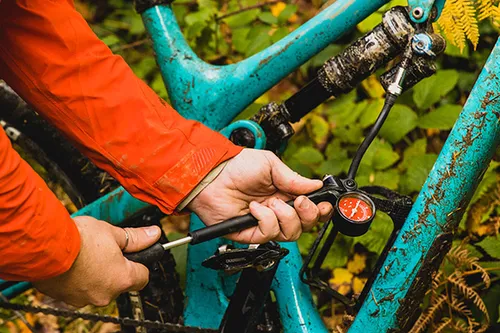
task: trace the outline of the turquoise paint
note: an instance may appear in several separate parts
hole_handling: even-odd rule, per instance
[[[19,282],[4,289],[0,289],[2,295],[9,299],[18,295],[31,288],[31,283],[27,282]],[[6,282],[2,280],[0,280],[0,288],[3,288],[2,284]]]
[[[177,23],[170,6],[158,6],[150,8],[143,13],[144,23],[151,36],[157,58],[172,104],[184,117],[200,121],[212,128],[219,130],[224,127],[253,101],[283,78],[354,26],[363,19],[390,0],[338,0],[309,21],[269,48],[239,63],[225,66],[213,66],[202,61],[188,46]]]
[[[481,175],[499,142],[498,103],[492,97],[500,91],[499,73],[494,66],[500,59],[498,43],[485,68],[422,191],[395,245],[396,251],[390,253],[384,265],[393,264],[387,275],[378,277],[373,287],[373,297],[368,297],[349,332],[380,332],[397,327],[395,314],[398,308],[398,300],[403,299],[420,266],[420,260],[429,248],[431,243],[440,232],[443,222],[457,224],[463,211],[455,208],[465,204],[464,198],[470,198]],[[213,128],[222,128],[249,103],[296,67],[337,37],[346,29],[387,1],[348,1],[339,0],[307,24],[271,48],[241,63],[223,68],[204,64],[187,47],[168,7],[164,6],[150,9],[145,14],[145,22],[155,38],[155,49],[159,54],[161,67],[165,78],[172,81],[168,88],[174,104],[185,116],[203,121]],[[218,240],[190,247],[189,251],[188,292],[188,304],[205,304],[202,313],[186,310],[187,322],[193,324],[200,322],[206,327],[216,327],[227,304],[226,295],[230,293],[232,283],[220,274],[208,273],[199,263],[213,252],[223,240]],[[283,318],[285,332],[326,332],[312,303],[309,289],[298,280],[298,270],[302,262],[295,243],[283,245],[292,250],[279,269],[273,285]],[[126,217],[147,206],[120,189],[81,210],[77,215],[91,215],[117,224]],[[28,283],[19,283],[3,291],[6,296],[11,297],[28,287]],[[427,209],[433,213],[427,216],[426,225],[417,223]],[[199,219],[193,218],[192,228],[196,229],[203,226]],[[394,301],[379,303],[374,301],[393,295]],[[443,193],[447,193],[436,203],[433,198]],[[493,95],[486,95],[489,88]],[[173,49],[168,49],[167,45],[173,45]],[[149,20],[159,20],[155,24]],[[456,162],[450,165],[454,157]]]
[[[264,149],[266,146],[266,137],[265,133],[262,128],[259,124],[253,121],[249,120],[240,120],[230,124],[219,132],[229,138],[231,134],[234,130],[242,128],[245,129],[250,130],[253,135],[255,139],[255,144],[253,148],[256,149]]]
[[[427,21],[434,5],[437,10],[437,15],[435,19],[436,21],[441,14],[446,0],[408,0],[408,4],[410,8],[410,14],[412,10],[419,7],[423,9],[424,12],[422,17],[419,20],[411,16],[412,21],[417,23],[421,23]]]
[[[157,58],[172,104],[184,117],[200,121],[214,129],[220,129],[224,127],[249,104],[295,69],[373,12],[390,0],[365,1],[361,0],[339,0],[302,26],[269,48],[237,64],[225,66],[215,66],[207,64],[197,57],[187,44],[177,23],[170,6],[157,6],[146,10],[143,14],[144,23],[151,36]],[[211,272],[200,266],[201,262],[214,253],[215,249],[222,244],[219,239],[192,247],[188,249],[187,290],[187,304],[185,312],[185,324],[217,329],[226,307],[225,291],[232,290],[233,284],[221,278],[220,273]],[[293,256],[296,279],[287,279],[282,270],[278,270],[277,279],[292,283],[285,288],[280,289],[281,299],[295,299],[297,303],[303,305],[297,311],[302,312],[311,324],[308,328],[311,332],[327,332],[310,300],[310,291],[298,280],[298,268],[302,263],[300,256]],[[295,317],[284,325],[285,332],[297,332]],[[203,227],[200,220],[192,214],[191,231]],[[201,314],[199,304],[210,304]],[[283,317],[287,316],[287,312],[283,312]]]
[[[446,229],[458,224],[472,195],[500,142],[500,66],[500,39],[480,75],[460,116],[445,144],[393,247],[383,265],[390,267],[389,273],[378,276],[372,288],[373,294],[366,299],[349,332],[379,333],[398,328],[396,313],[399,307],[399,300],[403,299],[421,266],[421,262],[434,240]],[[378,303],[374,300],[388,299],[385,297],[395,297],[390,301]]]

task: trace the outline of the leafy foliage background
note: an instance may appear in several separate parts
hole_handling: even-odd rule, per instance
[[[420,190],[482,67],[498,36],[497,15],[498,1],[448,0],[443,17],[436,26],[450,41],[444,56],[440,57],[438,74],[425,80],[401,96],[377,138],[364,158],[357,177],[359,185],[378,184],[415,197]],[[458,229],[455,252],[467,250],[457,262],[452,255],[444,262],[434,288],[428,293],[424,311],[416,331],[443,332],[471,331],[499,320],[500,300],[499,272],[500,246],[497,237],[500,225],[500,194],[497,170],[498,163],[493,161]],[[280,39],[315,15],[324,6],[335,1],[317,0],[268,1],[260,0],[175,0],[173,8],[189,44],[199,56],[208,62],[221,65],[237,62],[262,50]],[[283,155],[284,162],[306,177],[320,177],[326,173],[338,175],[345,174],[354,152],[363,139],[363,135],[374,122],[383,105],[384,92],[375,75],[365,80],[356,91],[324,103],[295,126],[296,134]],[[103,2],[80,0],[75,4],[98,36],[116,53],[124,57],[135,73],[149,84],[159,95],[169,100],[140,16],[136,14],[130,1],[114,0]],[[392,229],[390,218],[382,215],[377,217],[369,233],[359,238],[341,237],[334,244],[323,267],[333,287],[346,295],[359,294]],[[340,51],[351,42],[380,23],[382,15],[391,5],[406,5],[406,0],[393,0],[335,43],[329,46],[249,106],[238,118],[247,118],[268,102],[284,100],[300,89],[326,60]],[[317,293],[316,300],[326,323],[333,329],[340,328],[344,308]],[[300,250],[305,254],[315,238],[317,230],[303,235],[299,241]],[[464,285],[475,292],[486,307],[480,309],[469,291],[459,292]],[[186,253],[175,251],[182,275]],[[170,226],[171,238],[177,238],[184,230]],[[485,283],[484,273],[488,275],[489,283]],[[466,16],[468,20],[457,19]]]

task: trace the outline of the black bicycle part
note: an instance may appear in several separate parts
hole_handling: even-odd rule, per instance
[[[299,273],[302,281],[312,287],[322,291],[344,304],[349,311],[358,311],[360,306],[365,299],[375,278],[381,270],[383,263],[412,207],[412,201],[409,197],[401,195],[393,191],[383,187],[377,186],[364,187],[359,191],[370,197],[378,210],[387,213],[393,222],[393,231],[376,263],[375,267],[360,296],[356,299],[348,298],[330,287],[328,283],[321,278],[321,267],[339,231],[334,218],[324,224],[304,261],[304,263]]]
[[[218,251],[212,256],[203,261],[202,266],[215,270],[223,270],[229,273],[233,273],[248,268],[254,268],[260,271],[265,270],[273,265],[278,261],[289,253],[288,249],[283,248],[272,242],[270,244],[262,245],[257,247],[241,248],[234,248],[228,245],[218,249]]]
[[[155,6],[162,5],[168,5],[174,2],[176,0],[134,0],[136,12],[140,14],[146,10]]]
[[[376,121],[363,141],[357,151],[351,163],[347,176],[349,178],[354,179],[356,175],[358,169],[362,158],[382,127],[398,97],[388,93],[385,100],[383,108]]]
[[[161,260],[163,256],[165,251],[161,243],[157,243],[152,246],[146,249],[137,252],[129,253],[124,253],[124,257],[131,261],[139,263],[149,267],[156,262]]]
[[[49,177],[53,177],[70,197],[77,208],[94,201],[101,195],[117,186],[117,182],[95,166],[77,150],[53,127],[39,116],[9,87],[4,83],[0,81],[0,120],[13,142],[25,149],[49,172]],[[139,298],[144,309],[144,318],[153,320],[166,321],[177,323],[181,321],[183,310],[183,297],[175,267],[175,261],[169,252],[166,252],[159,263],[150,271],[150,283],[139,293]],[[159,220],[164,216],[156,208],[150,208],[125,221],[125,225],[134,226],[150,225],[154,224],[159,225]],[[122,294],[117,301],[121,316],[132,317],[138,312],[133,309],[130,299],[134,295]],[[135,332],[135,329],[124,327],[123,332]],[[161,241],[167,242],[166,236],[162,232]]]
[[[276,241],[245,249],[236,249],[226,245],[218,250],[215,255],[204,261],[203,266],[232,273],[242,271],[235,289],[220,325],[219,332],[224,333],[240,332],[244,333],[265,332],[279,332],[277,326],[270,316],[264,314],[264,309],[271,306],[269,298],[271,285],[280,261],[289,251],[280,247]]]
[[[77,206],[81,207],[95,200],[112,189],[117,186],[117,182],[105,172],[99,169],[84,156],[72,145],[51,125],[37,114],[4,82],[0,80],[0,118],[26,136],[42,150],[49,160],[54,161],[64,173],[81,195],[74,202]]]

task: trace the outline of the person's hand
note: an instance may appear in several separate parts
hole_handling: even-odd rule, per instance
[[[271,152],[251,149],[246,149],[229,161],[218,177],[189,203],[188,208],[196,213],[206,225],[211,225],[233,217],[249,213],[259,220],[258,226],[232,234],[227,238],[244,243],[263,243],[270,240],[285,241],[292,241],[297,239],[303,231],[309,231],[319,220],[324,221],[329,219],[332,209],[332,205],[326,202],[316,205],[305,196],[301,195],[312,192],[322,187],[322,181],[304,178],[291,170],[275,155]],[[295,198],[294,209],[284,202]]]
[[[145,287],[149,279],[149,271],[145,266],[127,260],[122,254],[122,249],[126,243],[126,235],[123,229],[95,219],[91,217],[76,217],[74,220],[79,230],[81,238],[81,248],[76,260],[68,271],[61,275],[46,280],[34,282],[33,285],[40,291],[56,299],[77,307],[81,307],[90,304],[98,306],[106,306],[120,294],[129,291],[138,291]],[[129,235],[129,241],[125,252],[136,252],[152,245],[160,238],[160,229],[156,226],[138,228],[126,228]]]

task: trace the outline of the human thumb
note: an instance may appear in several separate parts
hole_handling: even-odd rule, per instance
[[[317,190],[322,187],[323,183],[319,180],[315,180],[309,179],[300,175],[292,170],[287,166],[277,157],[272,160],[272,169],[271,171],[273,184],[280,190],[287,193],[296,195],[305,194]]]
[[[157,226],[147,226],[149,227],[133,228],[123,228],[114,227],[114,232],[117,243],[121,249],[125,252],[137,252],[144,249],[149,247],[158,241],[161,235],[160,228]],[[127,234],[128,236],[128,243],[127,240]]]

